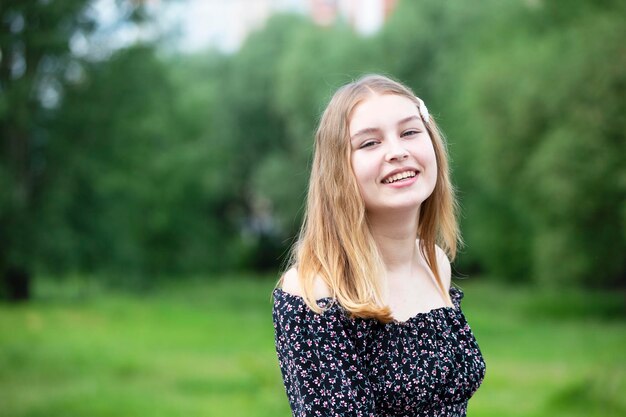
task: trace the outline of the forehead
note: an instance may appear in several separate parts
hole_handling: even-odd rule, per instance
[[[349,129],[351,135],[362,129],[375,128],[383,128],[389,125],[394,125],[401,120],[411,116],[419,115],[417,105],[412,101],[404,96],[387,94],[389,95],[373,95],[369,96],[358,104],[353,110],[349,119]]]

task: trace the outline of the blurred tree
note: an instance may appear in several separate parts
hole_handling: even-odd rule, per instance
[[[169,253],[177,242],[168,235],[161,220],[169,199],[166,173],[161,172],[172,141],[172,89],[163,65],[156,60],[152,48],[148,46],[136,46],[118,51],[107,61],[86,65],[83,81],[67,88],[62,110],[50,124],[51,140],[54,144],[49,153],[50,173],[43,210],[43,220],[47,234],[38,238],[41,259],[58,270],[91,270],[101,268],[107,264],[132,274],[143,267],[148,249],[161,253],[152,259],[160,259],[164,253]]]
[[[626,51],[621,40],[626,34],[622,25],[626,10],[622,4],[606,8],[607,3],[575,10],[553,6],[556,2],[547,2],[545,6],[510,15],[519,25],[510,27],[507,40],[495,39],[485,45],[479,59],[464,68],[454,86],[465,93],[458,108],[457,120],[463,120],[470,140],[457,148],[471,156],[463,158],[474,180],[475,198],[466,223],[468,239],[473,242],[476,255],[493,274],[512,281],[534,281],[553,284],[578,283],[589,285],[624,285],[626,240],[623,211],[626,192],[624,165],[620,161],[626,152],[624,106],[624,59]]]
[[[154,44],[141,43],[87,59],[72,54],[68,44],[89,38],[96,24],[88,11],[90,1],[1,2],[2,31],[0,35],[0,129],[3,147],[0,160],[0,234],[0,273],[15,277],[14,296],[28,296],[28,278],[34,267],[47,271],[109,271],[119,277],[187,274],[235,268],[274,268],[300,225],[316,121],[335,87],[368,72],[384,72],[410,85],[427,103],[448,136],[454,176],[463,205],[462,227],[468,243],[458,262],[461,272],[482,270],[506,280],[610,285],[623,282],[626,223],[624,155],[624,50],[621,44],[624,7],[614,0],[591,3],[581,1],[504,2],[485,0],[480,7],[462,0],[402,2],[379,35],[359,38],[345,22],[321,28],[298,16],[274,16],[234,54],[161,55]],[[141,19],[139,2],[117,1],[123,20]]]
[[[291,147],[291,139],[286,131],[286,120],[277,109],[276,93],[281,82],[277,69],[291,36],[303,23],[301,17],[278,15],[270,19],[264,29],[251,34],[238,53],[225,62],[225,70],[220,78],[220,84],[216,90],[218,105],[215,109],[215,123],[210,130],[210,134],[223,152],[221,160],[216,164],[228,186],[230,202],[226,218],[238,233],[234,236],[225,236],[232,244],[231,265],[239,268],[264,269],[276,266],[284,249],[281,239],[282,231],[276,219],[276,210],[280,208],[258,185],[259,169],[271,155],[280,154]],[[271,190],[289,188],[283,180],[271,184]]]
[[[27,288],[33,266],[36,237],[43,233],[38,221],[49,168],[47,157],[48,150],[56,145],[51,142],[48,127],[49,118],[59,107],[65,87],[80,71],[80,60],[70,52],[71,37],[78,35],[87,35],[95,29],[94,15],[88,12],[89,0],[45,1],[17,1],[5,0],[0,3],[0,118],[0,132],[2,144],[0,156],[0,186],[3,191],[0,195],[0,293],[9,298],[28,297],[28,290],[12,293],[12,284],[16,279],[22,282],[21,286]],[[136,10],[139,6],[134,2],[127,10]]]
[[[0,78],[0,127],[2,146],[0,157],[0,182],[3,191],[0,196],[0,292],[12,299],[18,294],[11,294],[11,284],[17,277],[26,283],[31,272],[31,244],[37,231],[36,216],[45,170],[44,150],[48,138],[45,126],[45,116],[47,111],[57,103],[64,82],[64,73],[71,59],[68,40],[76,31],[90,31],[94,24],[84,13],[88,2],[83,0],[45,2],[3,1],[0,5]],[[27,297],[27,291],[19,295]]]

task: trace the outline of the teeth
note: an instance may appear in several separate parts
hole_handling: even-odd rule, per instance
[[[416,175],[416,171],[406,171],[394,175],[382,181],[386,184],[392,183],[400,180],[408,178],[413,177]]]

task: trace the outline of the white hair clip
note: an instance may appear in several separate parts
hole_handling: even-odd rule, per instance
[[[425,123],[428,123],[430,118],[428,110],[424,102],[419,98],[417,98],[417,99],[419,103],[418,109],[422,118]]]

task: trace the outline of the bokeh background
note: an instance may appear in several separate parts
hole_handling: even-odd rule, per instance
[[[351,0],[1,0],[0,17],[0,416],[290,416],[274,351],[270,295],[286,253],[300,225],[316,122],[333,89],[367,72],[381,72],[407,83],[423,98],[447,135],[462,212],[461,222],[466,245],[454,264],[455,282],[466,292],[463,307],[485,356],[488,370],[484,383],[470,403],[469,416],[625,416],[626,405],[626,3],[618,0]]]

